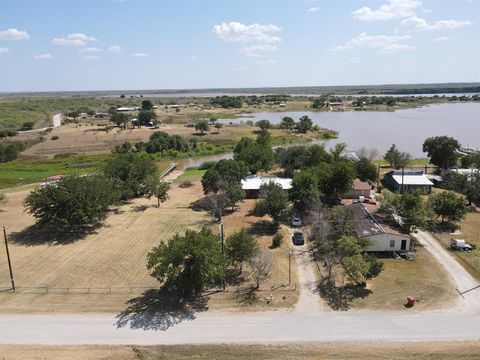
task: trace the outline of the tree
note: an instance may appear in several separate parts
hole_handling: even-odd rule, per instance
[[[260,120],[254,124],[262,130],[267,130],[271,128],[272,127],[270,121],[265,119],[264,120]]]
[[[466,215],[468,210],[465,200],[462,196],[458,195],[453,192],[449,191],[442,191],[444,192],[436,193],[432,194],[429,198],[428,203],[435,215],[441,217],[442,224],[446,220],[450,222],[457,222],[463,219]]]
[[[112,115],[110,119],[110,121],[114,122],[119,127],[123,125],[124,129],[127,129],[127,126],[130,120],[130,116],[128,114],[120,112],[116,112],[116,110]]]
[[[246,164],[249,168],[250,172],[254,173],[254,174],[260,171],[267,171],[271,169],[273,165],[274,161],[274,155],[272,150],[270,146],[265,146],[257,142],[250,138],[243,137],[234,149],[234,160],[241,161]],[[265,138],[260,141],[263,142]]]
[[[221,252],[221,245],[218,237],[208,230],[203,230],[199,232],[187,230],[184,236],[176,235],[167,242],[161,242],[160,245],[152,249],[147,256],[147,268],[151,271],[151,275],[159,281],[162,287],[174,294],[180,294],[184,297],[188,297],[200,295],[205,289],[223,279],[226,260],[224,256]]]
[[[442,188],[449,190],[452,190],[458,192],[463,193],[467,187],[469,180],[469,175],[463,174],[453,171],[446,171],[442,173]]]
[[[377,180],[377,169],[375,165],[372,161],[365,157],[361,157],[355,164],[355,165],[357,176],[360,180],[364,181],[368,180],[375,181]]]
[[[468,154],[462,157],[460,161],[463,168],[471,168],[471,167],[479,169],[480,167],[480,152],[476,152],[474,153]]]
[[[170,183],[161,180],[159,176],[153,175],[146,178],[145,183],[145,195],[149,200],[153,196],[157,198],[157,206],[160,207],[160,203],[165,201],[169,198],[168,193],[170,189]]]
[[[244,200],[246,196],[246,194],[242,187],[240,183],[228,183],[224,189],[224,190],[228,198],[228,203],[232,208],[232,212],[233,210],[236,205]]]
[[[260,289],[260,283],[264,281],[270,277],[273,266],[273,262],[271,254],[265,252],[261,250],[257,250],[254,255],[248,261],[249,266],[251,271],[251,275],[255,281],[255,285],[256,289]]]
[[[210,194],[204,197],[201,201],[201,205],[205,208],[210,211],[213,217],[216,217],[218,222],[222,221],[223,214],[226,207],[230,202],[228,195],[225,191],[218,191],[218,192]]]
[[[286,130],[292,130],[295,128],[296,124],[293,118],[286,116],[287,117],[283,117],[280,124],[280,128]]]
[[[270,149],[271,152],[271,133],[266,130],[261,130],[257,136],[256,141],[257,144],[259,145],[264,149]]]
[[[138,114],[138,121],[139,125],[149,125],[153,120],[157,118],[157,114],[152,110],[140,110]]]
[[[31,121],[27,121],[29,122],[25,122],[22,124],[21,131],[32,130],[35,124],[35,122]]]
[[[300,118],[298,123],[296,125],[297,131],[300,133],[307,133],[307,132],[312,130],[313,126],[313,122],[312,121],[309,117],[305,115]]]
[[[383,159],[389,162],[391,167],[395,169],[398,169],[407,165],[410,160],[411,156],[409,153],[399,151],[395,144],[393,144],[385,154]]]
[[[242,267],[243,263],[247,261],[253,257],[258,249],[259,249],[259,245],[250,232],[247,229],[243,228],[226,238],[226,253],[228,258],[234,265],[238,265],[240,268],[240,274],[242,271]]]
[[[153,103],[149,100],[143,100],[141,104],[141,109],[144,111],[149,111],[154,109],[154,107]]]
[[[393,206],[396,212],[402,219],[402,223],[401,225],[404,231],[410,232],[413,226],[418,227],[423,227],[425,224],[427,216],[427,210],[423,200],[421,191],[411,191],[401,194],[395,194],[393,198]]]
[[[223,124],[218,122],[216,123],[214,124],[216,125],[214,125],[217,130],[217,134],[221,133],[220,132],[220,129],[223,128]]]
[[[456,165],[458,156],[458,151],[461,146],[459,142],[455,139],[451,137],[445,136],[438,136],[434,137],[427,138],[423,144],[422,150],[427,153],[427,155],[430,159],[430,163],[431,163],[443,169],[447,169],[451,167]]]
[[[480,174],[478,171],[477,173],[470,175],[467,183],[466,184],[464,192],[469,203],[472,204],[470,203],[480,204]]]
[[[67,115],[69,117],[73,118],[74,122],[76,120],[79,115],[80,114],[76,111],[70,111],[72,112],[68,112]]]
[[[247,176],[249,172],[248,168],[243,162],[229,159],[230,160],[221,160],[215,163],[215,165],[207,170],[202,178],[202,184],[205,195],[206,194],[219,191],[226,188],[227,185],[232,184],[240,184],[241,180]]]
[[[207,132],[210,128],[210,127],[207,120],[199,120],[195,125],[195,130],[198,131],[203,135],[206,130]]]
[[[263,216],[268,215],[272,217],[273,222],[275,229],[278,225],[278,220],[280,215],[288,206],[288,197],[287,193],[283,190],[281,186],[273,182],[269,182],[260,186],[259,192],[261,200],[257,201],[254,208],[253,213],[258,216]]]
[[[127,199],[144,194],[145,189],[144,185],[147,178],[156,174],[157,169],[154,163],[146,154],[128,152],[130,153],[118,154],[113,158],[108,160],[103,167],[102,172],[113,187],[119,191],[122,199]]]
[[[108,208],[116,199],[115,195],[107,181],[103,178],[99,176],[90,176],[84,177],[71,176],[63,178],[57,182],[40,187],[38,187],[28,195],[25,201],[25,205],[26,211],[37,219],[37,224],[42,227],[46,227],[57,232],[76,232],[95,225],[105,219]]]

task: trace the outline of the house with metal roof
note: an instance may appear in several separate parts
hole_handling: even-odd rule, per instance
[[[433,186],[433,182],[426,177],[422,171],[413,171],[401,170],[399,171],[395,170],[389,172],[385,174],[384,179],[385,185],[393,191],[402,193],[414,190],[420,190],[426,194],[430,194]]]
[[[292,188],[292,179],[289,178],[271,177],[252,175],[241,180],[241,184],[242,188],[246,193],[247,198],[255,198],[259,196],[259,190],[262,185],[267,184],[272,182],[282,187],[283,190],[287,191]]]
[[[357,236],[369,240],[369,245],[363,249],[368,252],[408,252],[410,249],[410,236],[406,234],[403,234],[388,226],[380,223],[371,212],[367,210],[365,206],[361,203],[356,203],[346,206],[352,211],[353,217],[353,228]]]

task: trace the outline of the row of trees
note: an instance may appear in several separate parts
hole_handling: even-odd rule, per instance
[[[58,233],[63,232],[80,232],[97,225],[104,220],[110,205],[138,196],[156,197],[159,205],[168,198],[168,192],[170,185],[159,178],[156,166],[150,158],[144,154],[130,153],[122,153],[107,161],[98,174],[87,176],[67,176],[57,182],[38,187],[28,195],[25,201],[26,211],[35,217],[40,227],[45,227]]]

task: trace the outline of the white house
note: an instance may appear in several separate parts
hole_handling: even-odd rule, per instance
[[[270,177],[266,177],[251,175],[242,180],[241,179],[241,184],[242,188],[246,193],[247,198],[253,198],[258,197],[258,193],[261,186],[268,183],[272,182],[282,187],[283,190],[287,191],[292,188],[292,179],[288,178]]]
[[[399,232],[384,225],[381,225],[369,211],[365,207],[362,203],[355,203],[347,207],[352,210],[353,216],[353,228],[358,237],[367,239],[370,243],[364,250],[368,252],[391,252],[396,251],[401,252],[410,250],[410,236]]]

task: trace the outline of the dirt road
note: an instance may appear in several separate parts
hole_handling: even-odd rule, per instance
[[[446,270],[456,286],[460,293],[480,285],[480,283],[461,266],[452,255],[448,253],[442,245],[427,232],[420,231],[414,235],[418,240]],[[477,289],[464,294],[463,293],[463,298],[459,297],[458,309],[462,311],[475,311],[480,309],[480,288]]]

